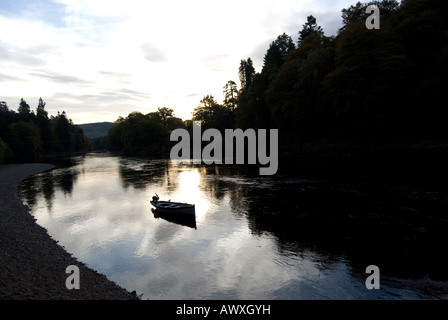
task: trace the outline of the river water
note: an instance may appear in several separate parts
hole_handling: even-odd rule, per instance
[[[30,207],[38,223],[47,229],[50,235],[81,261],[130,291],[134,290],[145,299],[431,299],[448,299],[445,254],[447,224],[443,217],[447,208],[445,191],[412,186],[361,181],[342,181],[282,174],[271,176],[257,176],[258,169],[227,166],[203,166],[157,159],[153,160],[122,157],[109,154],[92,153],[85,156],[73,157],[59,164],[56,169],[29,178],[20,185],[19,194]],[[156,192],[162,199],[196,204],[195,216],[183,220],[161,217],[153,212],[149,201]],[[380,270],[379,289],[366,289],[366,267],[375,264]]]

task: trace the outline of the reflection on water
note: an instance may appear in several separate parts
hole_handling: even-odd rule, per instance
[[[84,157],[73,157],[68,164],[27,179],[20,187],[20,195],[30,207],[39,224],[47,228],[49,234],[79,259],[129,290],[135,290],[146,299],[389,299],[448,298],[445,270],[448,266],[440,249],[448,241],[446,233],[447,222],[439,217],[447,211],[446,193],[374,183],[332,183],[328,181],[306,180],[288,176],[259,177],[246,168],[227,166],[203,166],[160,160],[147,160],[99,154],[90,154]],[[196,214],[191,217],[175,217],[153,211],[148,201],[157,192],[162,199],[196,204]],[[379,265],[381,272],[381,290],[367,290],[365,268],[372,264]]]
[[[197,228],[196,223],[196,217],[195,213],[191,214],[187,214],[179,213],[181,214],[173,213],[168,213],[160,212],[156,209],[151,209],[153,213],[155,218],[160,218],[165,220],[171,222],[181,225],[196,229]]]

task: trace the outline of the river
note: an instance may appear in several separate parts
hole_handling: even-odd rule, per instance
[[[19,194],[39,224],[46,228],[51,236],[81,261],[130,291],[134,290],[145,299],[365,299],[448,299],[447,264],[442,247],[447,243],[446,220],[441,215],[447,212],[447,197],[445,191],[393,183],[362,181],[342,181],[282,174],[271,176],[259,176],[250,168],[234,166],[195,165],[167,160],[132,158],[103,153],[91,153],[67,159],[51,171],[39,174],[24,181],[19,188]],[[154,215],[149,201],[156,192],[162,199],[196,204],[194,218],[179,220]],[[379,289],[367,289],[368,265],[376,265],[379,269]]]

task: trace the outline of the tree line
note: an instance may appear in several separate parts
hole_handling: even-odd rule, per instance
[[[35,113],[31,108],[29,104],[22,98],[16,111],[10,109],[5,101],[0,101],[0,163],[4,162],[21,161],[35,161],[43,154],[68,153],[89,150],[91,147],[91,143],[84,135],[83,130],[78,127],[69,119],[64,110],[62,113],[58,112],[56,116],[48,116],[48,112],[45,110],[46,102],[40,97]]]
[[[234,81],[230,81],[223,86],[224,102],[219,104],[212,95],[205,95],[193,112],[192,119],[184,122],[176,121],[175,125],[190,128],[192,120],[201,121],[203,129],[214,128],[221,130],[228,128],[279,128],[279,150],[284,153],[301,154],[314,154],[319,153],[364,155],[417,152],[432,153],[446,152],[448,145],[446,94],[448,86],[448,2],[440,0],[383,0],[366,3],[359,2],[341,10],[342,25],[336,36],[327,36],[311,14],[298,32],[296,41],[285,33],[278,36],[269,46],[265,54],[261,71],[256,73],[251,57],[241,60],[239,70],[240,89]],[[175,127],[162,126],[156,114],[144,115],[132,114],[118,121],[121,125],[110,133],[110,146],[115,149],[119,147],[131,152],[136,144],[140,149],[155,146],[169,145],[168,134]],[[370,14],[366,10],[372,3],[380,9],[380,29],[369,30],[366,26],[366,21]],[[131,124],[138,120],[142,122],[138,127]],[[118,140],[116,136],[120,130],[124,132]],[[146,125],[150,130],[141,130]]]
[[[170,136],[171,131],[177,128],[185,128],[186,124],[181,119],[174,116],[174,111],[169,108],[163,107],[154,112],[144,114],[140,112],[132,112],[125,118],[120,117],[115,121],[116,125],[110,129],[107,138],[107,146],[108,150],[116,152],[121,152],[128,155],[139,155],[143,156],[150,155],[163,155],[169,153],[171,147]]]
[[[210,95],[205,96],[193,113],[193,120],[201,121],[204,128],[279,128],[279,148],[285,153],[331,153],[368,155],[374,153],[427,152],[445,152],[448,146],[446,124],[448,109],[445,102],[448,82],[448,2],[439,0],[408,0],[402,1],[384,0],[367,3],[359,2],[341,10],[343,25],[336,36],[325,36],[324,31],[311,14],[298,32],[297,43],[285,32],[272,41],[264,57],[262,70],[257,73],[250,58],[241,60],[239,68],[240,90],[234,81],[229,81],[224,88],[225,101],[221,105]],[[366,21],[370,14],[366,10],[372,3],[380,9],[380,29],[369,30],[366,26]]]

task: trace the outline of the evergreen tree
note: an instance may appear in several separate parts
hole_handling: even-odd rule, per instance
[[[320,25],[318,27],[316,18],[311,15],[307,17],[307,21],[303,26],[302,30],[299,33],[298,45],[300,46],[312,33],[316,33],[319,35],[323,35],[323,30]]]
[[[13,122],[14,122],[15,115],[14,111],[10,110],[6,102],[1,100],[0,105],[0,138],[2,138],[6,140],[8,132],[8,126]]]
[[[232,113],[234,113],[237,105],[237,101],[238,91],[236,83],[233,81],[228,81],[224,87],[223,89],[224,99],[224,106],[229,109]]]
[[[239,69],[239,76],[241,84],[241,88],[249,88],[252,82],[252,80],[255,74],[255,68],[253,67],[253,63],[250,57],[246,60],[241,60],[240,66]]]
[[[0,112],[8,112],[9,110],[9,108],[6,102],[4,101],[0,101]]]
[[[48,112],[45,110],[46,102],[45,103],[41,97],[39,99],[38,105],[36,109],[36,117],[37,119],[48,120]]]
[[[276,40],[272,42],[264,58],[264,67],[269,66],[267,65],[272,65],[279,68],[285,62],[286,58],[291,51],[295,49],[294,43],[291,37],[283,33],[282,35],[278,36]]]
[[[41,133],[42,143],[42,147],[44,152],[50,152],[52,148],[53,139],[51,129],[51,125],[50,121],[48,117],[48,112],[45,110],[46,102],[45,103],[41,97],[39,100],[38,105],[36,109],[36,124],[39,128]]]
[[[74,142],[72,139],[70,132],[70,122],[67,118],[64,110],[62,113],[58,112],[57,116],[52,119],[52,123],[53,131],[55,135],[56,139],[56,143],[55,144],[59,151],[68,152],[72,151],[74,146]]]
[[[29,105],[22,97],[19,105],[18,108],[18,114],[19,120],[24,121],[29,121],[31,118],[31,110]]]

